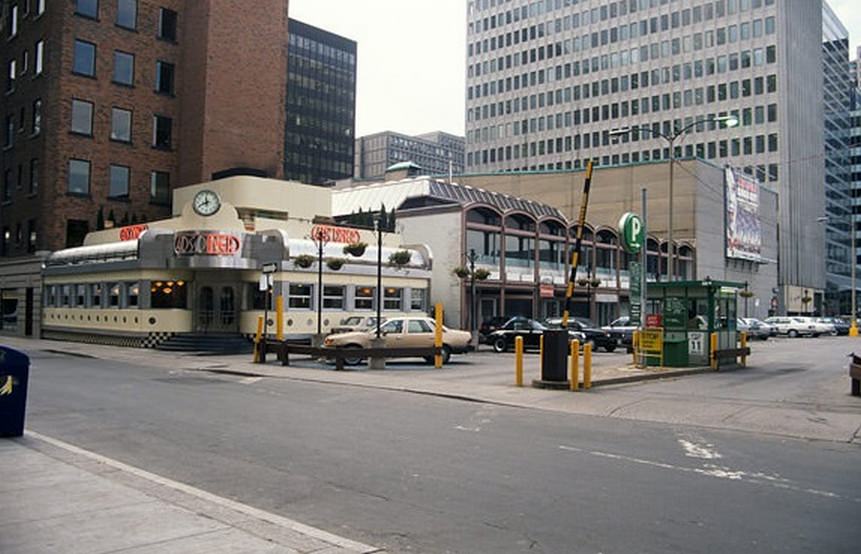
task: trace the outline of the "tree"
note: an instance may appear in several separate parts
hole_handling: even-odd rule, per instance
[[[96,230],[103,230],[105,227],[105,222],[103,206],[100,206],[97,213]]]

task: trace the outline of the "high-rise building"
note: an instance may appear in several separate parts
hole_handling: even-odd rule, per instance
[[[340,179],[351,177],[353,173],[353,152],[355,136],[356,62],[357,42],[290,18],[289,25],[287,111],[285,143],[285,178],[311,184],[321,184]]]
[[[272,177],[283,177],[286,82],[287,0],[257,0],[253,10],[238,2],[166,0],[12,0],[1,3],[3,93],[0,104],[4,127],[0,190],[0,256],[14,256],[80,244],[87,232],[103,224],[162,219],[170,214],[171,190],[177,186],[209,180],[220,171],[247,167]]]
[[[361,137],[356,140],[354,175],[356,179],[373,179],[382,177],[390,166],[402,162],[412,162],[421,167],[423,173],[428,175],[437,174],[447,174],[450,170],[455,173],[462,173],[464,168],[464,138],[440,131],[413,136],[387,131]]]
[[[605,166],[670,158],[669,143],[660,136],[691,126],[690,132],[675,143],[676,157],[698,157],[742,168],[779,192],[780,249],[778,257],[781,311],[791,297],[811,297],[810,311],[825,310],[826,259],[830,289],[839,289],[848,270],[845,227],[833,220],[824,225],[816,218],[836,214],[842,196],[826,203],[826,179],[829,193],[844,186],[836,172],[826,173],[826,162],[841,155],[840,130],[826,130],[826,122],[843,125],[836,112],[843,90],[826,94],[822,85],[844,86],[835,75],[846,32],[822,0],[471,0],[467,10],[466,166],[468,172],[488,172],[579,168],[590,158]],[[736,116],[740,125],[734,128],[695,121],[724,116]],[[632,132],[614,141],[610,131],[628,127]],[[826,151],[826,131],[833,148]]]

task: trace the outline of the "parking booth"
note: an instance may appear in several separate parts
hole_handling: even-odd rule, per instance
[[[684,281],[649,283],[647,290],[647,321],[650,327],[660,328],[663,332],[663,365],[669,367],[700,367],[709,365],[711,358],[711,334],[717,333],[718,364],[735,363],[735,351],[738,341],[736,326],[738,292],[744,288],[744,283],[707,280],[699,281]],[[659,360],[649,359],[649,365],[658,365]],[[720,357],[721,351],[726,351],[728,356]]]

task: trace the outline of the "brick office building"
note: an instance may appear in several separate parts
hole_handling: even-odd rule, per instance
[[[80,244],[86,234],[112,215],[115,223],[155,220],[169,216],[172,188],[210,179],[215,172],[245,166],[277,178],[283,176],[286,84],[287,0],[256,0],[252,11],[241,0],[7,0],[0,3],[3,75],[0,115],[3,119],[2,152],[0,156],[0,256],[18,256]]]

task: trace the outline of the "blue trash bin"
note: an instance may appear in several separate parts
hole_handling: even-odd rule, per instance
[[[23,435],[29,370],[29,357],[21,352],[5,346],[0,346],[0,437],[18,437]]]

